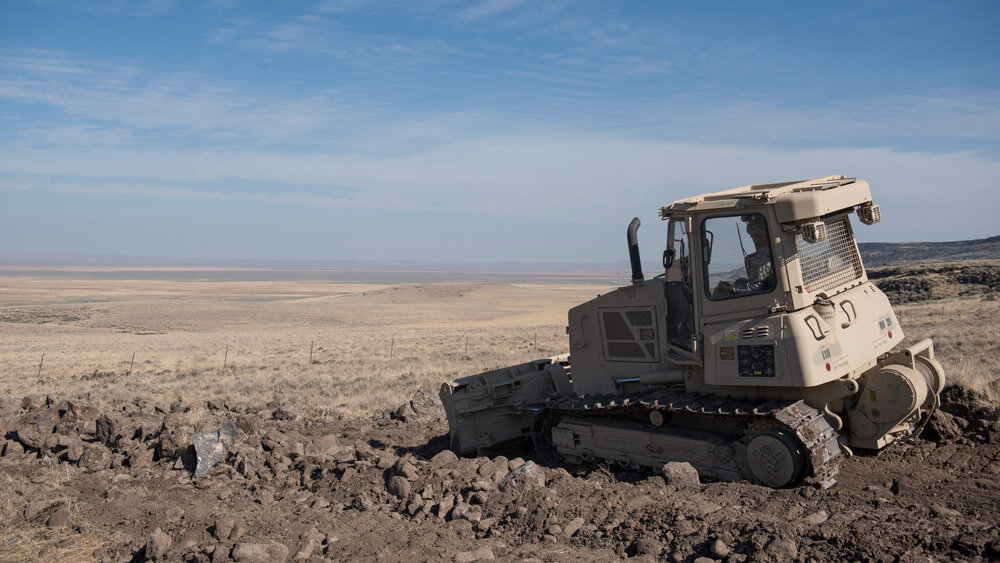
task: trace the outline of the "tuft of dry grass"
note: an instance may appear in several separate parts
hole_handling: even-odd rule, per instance
[[[1000,301],[986,297],[956,298],[898,305],[894,307],[906,335],[905,346],[928,337],[933,339],[936,357],[945,368],[947,384],[959,386],[979,393],[992,402],[1000,404]]]

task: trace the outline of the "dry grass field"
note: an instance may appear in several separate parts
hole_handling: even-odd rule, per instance
[[[420,388],[435,388],[443,381],[502,366],[565,352],[566,309],[610,288],[597,283],[534,282],[523,284],[473,283],[367,284],[314,281],[239,281],[240,272],[171,281],[170,270],[149,270],[140,279],[105,271],[99,280],[90,274],[30,277],[19,275],[0,275],[0,364],[3,368],[0,384],[6,396],[41,394],[87,397],[96,404],[111,405],[141,397],[154,402],[181,398],[190,402],[217,399],[238,403],[293,402],[309,416],[368,414],[397,406]]]
[[[240,271],[178,277],[169,270],[149,269],[138,276],[107,270],[98,278],[87,272],[27,276],[8,271],[0,279],[0,384],[6,397],[40,394],[87,397],[99,405],[117,405],[140,396],[151,401],[202,401],[210,399],[255,404],[292,401],[309,416],[370,414],[396,406],[421,388],[434,389],[443,381],[502,366],[567,352],[565,326],[567,309],[611,288],[597,281],[508,283],[465,282],[414,284],[347,283],[315,280],[241,281]],[[1000,376],[1000,301],[976,296],[897,305],[896,309],[909,342],[931,336],[952,382],[995,393],[994,383]]]

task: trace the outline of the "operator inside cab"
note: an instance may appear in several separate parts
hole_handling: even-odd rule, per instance
[[[709,297],[715,300],[769,292],[776,287],[776,277],[765,218],[760,214],[755,213],[738,216],[716,217],[705,221],[705,244],[712,248],[707,254],[706,269],[706,279],[709,283]]]
[[[766,225],[763,217],[757,214],[740,217],[746,224],[746,230],[754,245],[755,250],[744,258],[748,280],[747,285],[748,293],[757,293],[774,287],[775,278],[772,257],[768,240]]]

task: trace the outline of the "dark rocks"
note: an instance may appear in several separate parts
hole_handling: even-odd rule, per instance
[[[79,400],[67,400],[64,405],[64,409],[61,412],[61,422],[69,422],[76,423],[83,427],[86,423],[95,421],[100,414],[96,406],[88,402]]]
[[[299,419],[302,415],[300,411],[293,404],[286,403],[277,407],[274,411],[272,416],[276,420],[294,421]]]
[[[83,441],[78,437],[71,437],[66,440],[66,452],[65,450],[66,459],[71,462],[78,462],[81,458],[85,450]]]
[[[182,399],[178,399],[170,404],[170,413],[185,413],[191,410],[191,405]]]
[[[54,410],[44,409],[39,409],[28,412],[14,422],[14,430],[17,438],[25,447],[40,450],[46,447],[46,442],[53,433],[58,422],[58,418]]]
[[[411,401],[407,401],[398,407],[394,413],[394,417],[404,422],[414,419],[417,415],[417,413],[414,409]]]
[[[153,451],[149,449],[142,443],[135,443],[125,450],[126,461],[129,467],[133,469],[145,469],[150,467],[153,462]]]
[[[97,440],[105,445],[109,448],[114,449],[118,447],[120,441],[125,438],[125,429],[127,421],[122,415],[115,413],[104,413],[96,421],[96,436]]]
[[[965,429],[969,427],[969,422],[963,417],[951,414],[938,408],[932,415],[924,434],[929,440],[940,442],[952,440],[956,440],[962,437]]]
[[[100,444],[89,444],[84,446],[84,450],[79,460],[80,466],[92,471],[97,471],[110,467],[112,459],[111,452],[104,446]]]
[[[192,446],[192,439],[193,427],[188,424],[185,417],[178,413],[170,413],[165,416],[159,431],[158,441],[156,443],[156,454],[158,459],[175,459],[189,452]]]
[[[236,428],[230,420],[224,420],[217,432],[194,433],[190,436],[194,444],[197,460],[197,465],[194,476],[200,477],[206,474],[224,459],[229,449],[236,440]]]

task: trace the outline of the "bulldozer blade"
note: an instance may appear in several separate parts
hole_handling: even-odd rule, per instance
[[[192,439],[194,444],[197,462],[194,477],[199,478],[207,473],[224,459],[229,448],[234,442],[236,438],[236,429],[231,421],[225,420],[216,432],[192,433]]]

